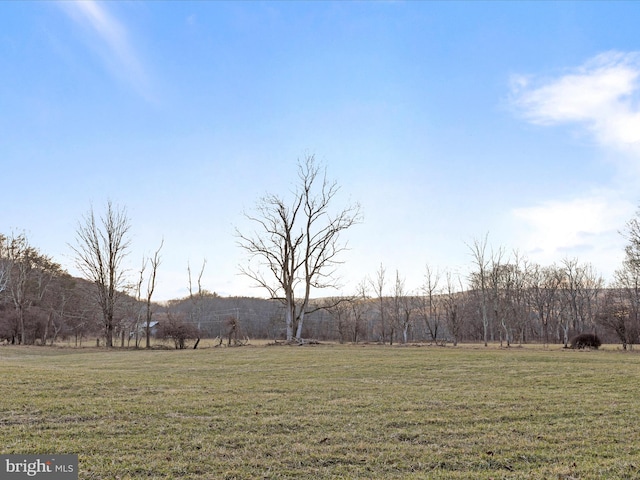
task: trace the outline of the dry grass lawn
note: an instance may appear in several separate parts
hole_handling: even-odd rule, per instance
[[[541,348],[404,347],[318,345],[302,347],[245,347],[172,351],[116,350],[0,346],[0,367],[4,384],[0,398],[0,435],[3,453],[79,453],[80,479],[242,479],[297,478],[552,479],[613,479],[640,478],[640,355],[614,350],[583,352]]]

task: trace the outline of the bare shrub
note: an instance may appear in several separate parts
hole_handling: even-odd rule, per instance
[[[595,334],[589,333],[584,333],[576,336],[571,339],[570,343],[570,347],[574,349],[578,349],[591,348],[598,349],[601,345],[601,341],[599,337]]]
[[[173,340],[176,349],[185,349],[185,343],[187,339],[194,339],[199,338],[199,333],[197,328],[192,324],[185,321],[177,315],[168,314],[166,321],[161,323],[158,332],[158,336],[161,338],[169,338]]]

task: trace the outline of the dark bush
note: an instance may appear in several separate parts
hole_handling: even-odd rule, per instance
[[[570,340],[570,347],[576,349],[591,348],[598,349],[601,345],[601,341],[596,334],[588,333],[584,333],[578,335],[574,337]]]

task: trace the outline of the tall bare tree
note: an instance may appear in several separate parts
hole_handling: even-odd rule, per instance
[[[207,264],[207,260],[203,258],[203,263],[197,278],[197,290],[195,293],[194,290],[190,263],[187,264],[188,280],[188,285],[190,306],[189,310],[188,321],[197,326],[197,330],[200,331],[202,325],[201,325],[204,315],[204,304],[205,298],[209,293],[202,285],[202,278]]]
[[[390,342],[393,344],[394,334],[397,327],[402,334],[402,344],[408,343],[409,333],[413,323],[414,303],[414,298],[407,293],[405,286],[405,279],[400,277],[398,269],[396,275],[393,293],[391,300],[392,306],[391,314],[392,312],[391,333]]]
[[[482,239],[474,239],[471,245],[467,245],[471,253],[475,269],[471,274],[470,279],[472,288],[476,291],[479,297],[480,309],[483,327],[483,337],[485,348],[488,344],[489,316],[489,307],[491,294],[490,287],[490,267],[491,259],[487,252],[488,240],[488,234]]]
[[[135,334],[135,347],[139,348],[140,320],[144,317],[144,324],[146,343],[146,349],[150,348],[151,322],[153,313],[152,306],[152,297],[155,290],[157,273],[158,267],[161,261],[160,252],[164,244],[164,239],[152,257],[143,256],[138,281],[135,288],[136,299],[131,306],[131,313],[134,318],[133,327]],[[148,277],[144,278],[148,267],[150,265],[150,271]],[[143,298],[143,286],[146,282],[146,292]],[[140,308],[140,304],[144,304],[144,308]]]
[[[492,251],[488,273],[488,282],[490,289],[490,294],[489,296],[493,314],[494,321],[498,323],[500,328],[500,344],[502,347],[503,341],[503,333],[508,346],[510,346],[511,338],[511,320],[509,316],[510,312],[511,283],[512,271],[509,261],[504,259],[504,250],[500,248],[496,251]]]
[[[389,329],[387,325],[388,298],[385,296],[386,274],[386,270],[382,263],[377,271],[374,278],[369,280],[369,282],[376,296],[376,303],[380,320],[381,340],[384,345],[386,343],[387,333]]]
[[[267,194],[257,203],[256,212],[245,216],[256,225],[256,231],[250,234],[237,231],[238,245],[249,255],[249,263],[239,270],[269,292],[270,297],[282,301],[285,307],[286,340],[301,339],[304,319],[309,307],[309,301],[312,288],[337,287],[335,273],[340,262],[340,255],[347,247],[340,240],[340,234],[361,220],[359,204],[345,206],[334,213],[331,208],[339,191],[339,184],[326,178],[326,169],[320,167],[313,156],[308,156],[298,163],[298,180],[291,201],[276,194]],[[252,260],[257,261],[258,265],[252,265]]]
[[[356,294],[353,301],[350,304],[352,311],[351,310],[352,324],[352,339],[353,343],[357,343],[361,335],[366,333],[366,327],[364,323],[365,316],[368,308],[368,303],[367,284],[366,280],[362,280],[358,285]]]
[[[602,278],[589,263],[580,264],[577,258],[564,258],[561,263],[560,269],[562,277],[559,287],[559,291],[561,299],[561,327],[563,331],[565,348],[568,344],[570,332],[577,333],[582,333],[588,329],[594,330],[597,313],[597,303],[598,295],[604,283]]]
[[[628,306],[630,328],[628,329],[629,335],[629,343],[637,342],[640,329],[640,208],[633,218],[627,222],[625,230],[621,232],[622,236],[626,239],[628,243],[625,247],[625,256],[621,267],[615,273],[615,287],[619,288],[623,293]]]
[[[34,267],[35,251],[24,234],[13,235],[9,238],[7,243],[8,263],[10,267],[9,274],[9,286],[12,300],[15,308],[18,325],[18,343],[26,344],[27,340],[25,330],[25,311],[29,306],[28,291],[31,272]]]
[[[424,282],[421,288],[422,292],[420,299],[420,309],[421,315],[425,323],[426,330],[432,342],[437,344],[441,317],[440,309],[438,303],[441,298],[439,294],[441,293],[439,289],[440,275],[439,270],[435,270],[427,263],[424,278]]]
[[[152,313],[153,315],[152,306],[152,297],[155,290],[157,273],[158,267],[161,261],[160,252],[164,244],[164,239],[151,258],[144,260],[145,266],[148,260],[151,270],[147,282],[145,303],[145,332],[146,342],[145,346],[147,349],[151,348],[150,341]]]
[[[125,270],[123,263],[130,246],[129,232],[130,228],[130,221],[124,208],[115,206],[109,200],[105,215],[96,220],[93,208],[79,221],[76,232],[76,245],[71,247],[75,254],[77,266],[87,280],[91,281],[95,287],[96,300],[102,312],[107,347],[113,347],[114,317],[115,307],[126,285]]]
[[[513,317],[513,321],[512,325],[517,335],[520,344],[525,343],[531,327],[529,307],[527,301],[527,293],[528,279],[530,274],[531,264],[527,258],[517,250],[513,250],[510,272],[511,297],[509,300]]]

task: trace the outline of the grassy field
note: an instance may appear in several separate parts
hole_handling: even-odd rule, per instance
[[[584,352],[537,348],[403,347],[317,345],[302,347],[251,347],[172,351],[143,351],[25,347],[0,347],[0,366],[3,384],[0,400],[0,453],[79,453],[80,479],[207,479],[276,478],[581,479],[640,478],[640,355],[612,350]]]

